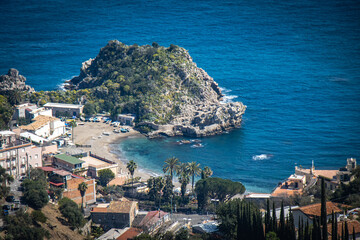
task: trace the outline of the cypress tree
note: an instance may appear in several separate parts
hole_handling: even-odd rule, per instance
[[[335,232],[336,236],[335,240],[338,240],[339,239],[338,234],[338,224],[336,214],[334,214],[335,220]]]
[[[312,236],[312,240],[316,240],[318,239],[317,232],[318,232],[317,229],[318,228],[317,225],[317,221],[316,216],[313,220],[313,225]]]
[[[327,218],[326,201],[325,186],[325,182],[323,176],[321,179],[321,217],[322,233],[322,239],[328,240],[327,231]]]
[[[237,240],[240,240],[241,231],[240,226],[241,228],[241,220],[240,213],[241,215],[240,208],[240,203],[238,203],[237,206]]]
[[[284,238],[285,232],[285,220],[284,211],[283,200],[281,203],[280,219],[280,223],[279,236],[281,240],[285,239]]]
[[[345,231],[344,229],[345,233],[344,232],[345,235],[345,240],[349,240],[349,232],[348,228],[347,221],[345,221]]]
[[[277,222],[276,213],[275,202],[273,202],[273,212],[272,223],[273,221],[272,225],[273,229],[271,230],[274,231],[276,234],[277,232]]]
[[[354,225],[353,227],[353,240],[356,240],[356,237]]]
[[[336,221],[335,223],[335,218],[334,211],[332,211],[332,222],[331,235],[332,235],[331,239],[333,240],[337,240],[337,233],[335,227]]]
[[[311,235],[309,227],[309,221],[307,220],[305,227],[304,240],[311,240]]]
[[[304,240],[303,229],[303,223],[302,218],[300,221],[300,215],[298,221],[299,222],[298,235],[298,239],[300,240]]]
[[[272,230],[270,224],[271,226],[270,213],[271,215],[270,210],[270,206],[269,199],[267,199],[267,208],[265,216],[265,233],[266,233]]]
[[[344,230],[344,223],[342,223],[342,231],[341,240],[344,240],[345,239]]]
[[[288,239],[295,240],[296,240],[296,233],[294,219],[291,208],[290,206],[289,211],[289,217],[288,224],[289,234],[290,238]]]

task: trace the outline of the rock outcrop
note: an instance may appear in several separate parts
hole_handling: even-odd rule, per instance
[[[110,41],[100,52],[97,57],[83,63],[80,71],[80,75],[72,79],[67,87],[69,89],[96,89],[95,94],[100,95],[100,91],[104,95],[103,102],[113,98],[112,104],[118,104],[124,111],[137,114],[137,127],[147,133],[149,137],[156,137],[162,135],[172,136],[179,135],[198,137],[219,134],[232,128],[239,127],[246,108],[241,102],[223,103],[221,90],[216,82],[202,69],[198,68],[187,51],[180,47],[172,45],[168,48],[160,47],[156,44],[141,46],[136,45],[128,46],[118,41]],[[115,103],[119,98],[122,102]]]
[[[28,85],[25,84],[26,79],[23,75],[19,75],[19,71],[16,69],[11,68],[10,70],[9,68],[8,74],[0,76],[0,91],[2,92],[15,91],[13,90],[25,91],[29,93],[34,92],[34,89]]]

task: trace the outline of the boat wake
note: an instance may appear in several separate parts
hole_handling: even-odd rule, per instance
[[[274,156],[271,154],[259,154],[261,155],[256,155],[252,156],[252,159],[255,161],[262,160],[266,160],[271,158],[272,157]]]

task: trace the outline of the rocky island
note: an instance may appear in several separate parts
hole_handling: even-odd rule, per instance
[[[111,100],[114,105],[115,112],[126,112],[136,114],[138,120],[137,127],[151,137],[162,135],[171,136],[181,135],[195,137],[199,137],[218,134],[230,129],[240,126],[246,107],[240,102],[222,103],[223,96],[217,83],[202,69],[197,67],[188,52],[183,48],[173,45],[168,48],[162,47],[155,43],[143,46],[133,45],[129,46],[115,40],[110,42],[102,48],[96,57],[83,63],[80,71],[80,75],[70,80],[66,86],[67,89],[79,91],[88,89],[95,94],[91,97],[101,98],[105,102]]]

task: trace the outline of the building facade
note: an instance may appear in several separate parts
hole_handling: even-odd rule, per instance
[[[42,165],[42,148],[34,145],[28,141],[23,140],[16,137],[15,133],[8,131],[2,131],[0,134],[1,143],[0,152],[0,166],[6,169],[6,172],[16,178],[27,173],[30,168],[41,167]]]
[[[84,106],[82,105],[69,104],[57,103],[47,103],[44,105],[45,109],[51,109],[52,111],[53,116],[64,116],[69,117],[73,116],[80,117],[80,116],[83,112],[83,110]]]

